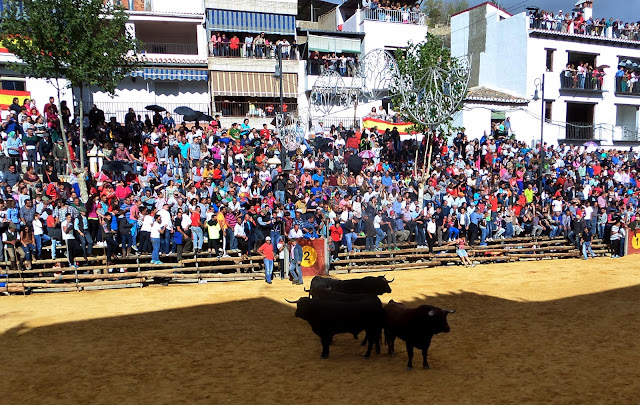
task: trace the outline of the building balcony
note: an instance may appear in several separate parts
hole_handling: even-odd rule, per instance
[[[274,72],[277,61],[277,50],[275,46],[267,45],[254,45],[240,44],[237,48],[233,49],[229,43],[223,44],[218,44],[208,43],[209,59],[209,70],[233,71]],[[283,73],[297,73],[299,65],[299,53],[297,47],[291,46],[282,47],[282,67]]]
[[[603,83],[602,78],[594,78],[587,75],[587,76],[582,77],[578,75],[566,76],[564,71],[560,76],[560,93],[563,94],[570,93],[573,95],[583,95],[587,97],[602,97],[603,89]]]
[[[157,54],[188,55],[198,55],[198,48],[197,44],[166,43],[146,42],[142,44],[141,53],[148,54]]]
[[[226,117],[266,118],[271,117],[275,118],[280,111],[280,104],[277,102],[268,101],[270,102],[244,102],[223,100],[221,101],[215,101],[214,104],[215,113],[219,113]],[[295,116],[297,113],[297,104],[289,102],[285,102],[283,105],[283,111],[286,113],[291,113]]]
[[[425,14],[420,12],[415,12],[396,10],[385,9],[381,8],[373,9],[365,8],[362,13],[362,17],[364,20],[377,21],[391,23],[411,24],[418,25],[427,25],[427,19]]]
[[[615,77],[615,95],[625,97],[640,97],[640,83],[636,82],[632,82],[629,80],[625,80],[620,77]]]

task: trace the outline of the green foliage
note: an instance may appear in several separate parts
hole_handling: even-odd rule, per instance
[[[469,4],[467,0],[425,0],[422,7],[423,12],[429,17],[429,21],[432,27],[436,24],[448,24],[449,20],[452,15],[465,10],[469,8]]]
[[[114,92],[117,85],[125,76],[137,67],[139,63],[135,55],[136,41],[125,28],[128,17],[121,6],[113,6],[102,0],[4,0],[5,12],[0,25],[3,41],[8,50],[20,59],[22,63],[15,63],[12,68],[28,76],[47,79],[66,78],[75,87],[84,87],[94,85],[110,93]]]

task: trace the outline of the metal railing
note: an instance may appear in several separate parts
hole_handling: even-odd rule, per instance
[[[627,26],[621,30],[615,27],[606,27],[604,23],[596,25],[590,25],[584,24],[580,26],[566,24],[556,20],[551,21],[532,19],[530,18],[530,29],[549,31],[580,36],[585,36],[627,40],[632,41],[640,41],[640,31]]]
[[[247,44],[243,43],[233,45],[227,42],[223,43],[215,43],[209,42],[208,46],[209,56],[218,57],[241,58],[258,58],[273,59],[277,57],[277,48],[276,44],[266,45]],[[281,46],[282,58],[295,60],[299,59],[297,46],[286,45],[288,46]]]
[[[343,60],[340,58],[312,59],[308,59],[306,69],[308,75],[321,75],[327,71],[334,71],[344,77],[351,77],[355,76],[360,61],[356,58],[348,57]]]
[[[571,140],[594,140],[594,125],[591,123],[567,122],[566,125],[566,139]]]
[[[603,91],[603,76],[594,77],[590,72],[584,75],[580,75],[576,72],[570,70],[566,70],[560,73],[560,79],[561,89],[581,90],[598,91]]]
[[[628,128],[629,127],[621,127],[620,136],[615,136],[618,134],[614,134],[613,139],[614,141],[631,142],[636,142],[640,141],[640,134],[637,130]]]
[[[215,112],[220,113],[224,116],[231,117],[275,117],[280,111],[280,106],[279,102],[238,102],[226,101],[216,101],[214,104]],[[284,112],[292,113],[295,115],[297,112],[297,105],[292,103],[284,103]]]
[[[630,80],[625,80],[621,77],[616,77],[615,80],[616,90],[616,94],[622,94],[640,96],[640,83],[636,81],[634,82]]]
[[[197,44],[164,43],[144,42],[142,45],[142,52],[146,53],[161,54],[169,54],[192,55],[198,55],[198,48]]]
[[[375,9],[365,8],[363,15],[365,20],[369,20],[393,23],[399,23],[421,25],[427,25],[427,20],[426,15],[420,12],[405,11],[399,10],[392,10],[380,8]]]
[[[84,102],[84,112],[87,116],[93,104],[103,111],[107,122],[109,121],[111,117],[115,117],[118,122],[124,123],[124,116],[128,113],[129,108],[133,108],[136,116],[139,114],[144,122],[145,114],[148,114],[151,119],[153,119],[154,112],[144,109],[148,105],[157,103],[155,102]],[[166,103],[158,102],[157,104],[169,111],[177,124],[181,123],[184,116],[172,113],[174,109],[180,106],[186,106],[198,111],[209,114],[210,107],[209,103]],[[160,113],[163,118],[165,117],[165,112]]]
[[[323,122],[323,127],[327,133],[330,129],[332,125],[339,128],[339,124],[342,123],[344,128],[348,129],[352,126],[356,126],[362,129],[360,118],[355,118],[352,116],[350,117],[315,117],[311,118],[310,122],[311,126],[309,129],[313,129],[319,122]]]

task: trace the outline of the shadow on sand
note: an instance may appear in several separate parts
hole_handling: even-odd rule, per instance
[[[458,310],[448,318],[452,333],[435,337],[430,352],[431,370],[404,371],[407,356],[403,344],[397,344],[395,358],[374,354],[369,361],[362,358],[364,351],[349,335],[338,335],[329,360],[320,360],[321,345],[304,320],[295,319],[293,306],[263,298],[45,326],[33,329],[14,328],[0,336],[0,397],[3,403],[211,403],[386,403],[425,402],[436,403],[637,403],[640,392],[640,286],[544,302],[518,302],[470,293],[422,297],[406,304],[415,306],[426,303]],[[382,297],[385,304],[393,295]]]

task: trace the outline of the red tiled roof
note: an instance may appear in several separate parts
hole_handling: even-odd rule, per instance
[[[144,63],[152,63],[175,64],[207,64],[207,59],[189,58],[183,58],[161,57],[150,57],[144,54],[140,56],[140,61]]]
[[[499,91],[483,87],[474,87],[469,89],[466,98],[465,96],[465,101],[493,102],[496,103],[525,104],[529,102],[529,100],[506,93]]]

